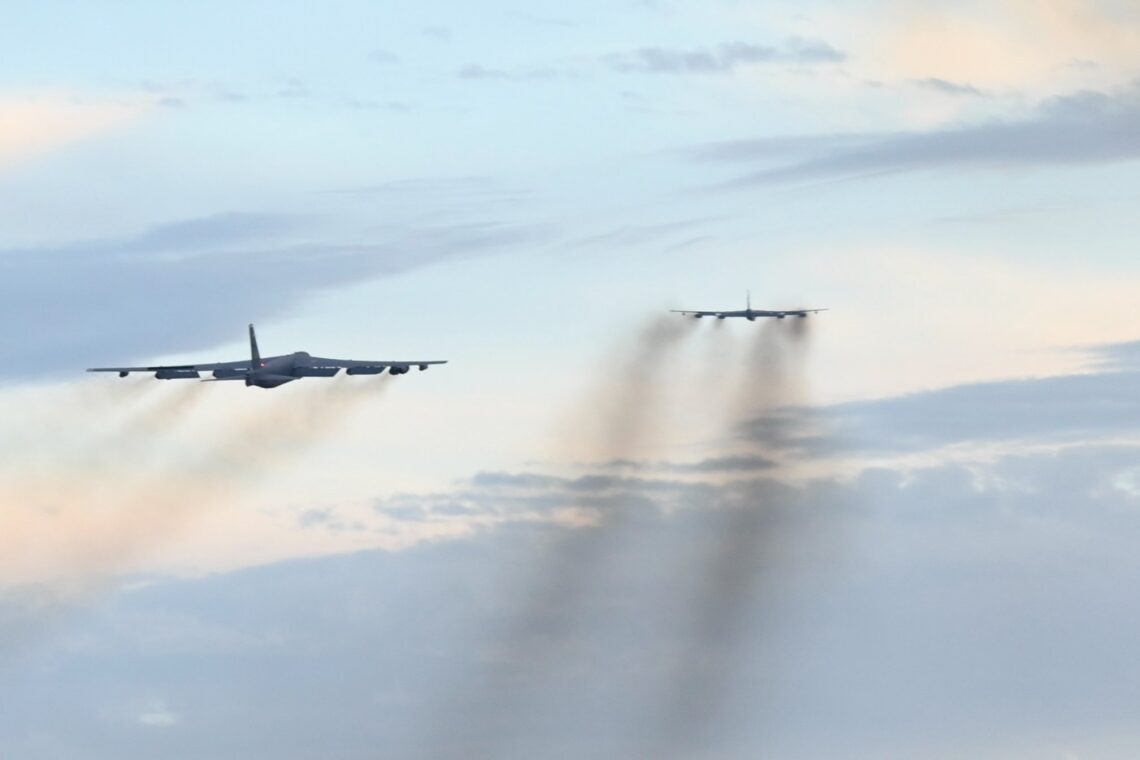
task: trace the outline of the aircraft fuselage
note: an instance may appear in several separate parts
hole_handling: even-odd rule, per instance
[[[306,361],[310,355],[305,352],[298,352],[288,355],[265,358],[260,362],[260,366],[252,368],[245,376],[245,385],[266,388],[274,388],[297,379],[302,376],[296,371],[301,367],[306,366]]]

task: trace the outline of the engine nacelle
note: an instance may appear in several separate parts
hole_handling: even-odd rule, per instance
[[[383,373],[385,369],[385,365],[374,365],[372,366],[359,366],[349,367],[345,373],[349,375],[374,375]]]
[[[213,378],[220,379],[239,377],[243,375],[247,372],[243,369],[231,368],[222,368],[212,371]]]
[[[301,366],[294,369],[292,373],[295,377],[303,378],[304,377],[333,377],[339,372],[339,368],[335,367],[311,367]]]
[[[155,375],[156,379],[198,379],[199,375],[198,371],[191,369],[163,369],[157,371]]]
[[[400,375],[408,373],[411,368],[407,365],[401,365],[397,364],[390,367],[389,372],[392,375]]]

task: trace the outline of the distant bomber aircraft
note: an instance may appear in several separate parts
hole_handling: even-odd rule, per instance
[[[259,351],[253,324],[249,324],[251,356],[249,360],[213,363],[142,367],[90,368],[87,372],[117,372],[121,378],[133,372],[154,372],[157,379],[198,379],[201,372],[212,372],[212,380],[244,380],[246,386],[273,388],[303,377],[333,377],[343,368],[351,375],[380,375],[386,370],[392,375],[406,374],[413,365],[424,371],[429,365],[442,364],[447,361],[382,361],[334,359],[314,357],[304,351],[286,355],[262,358]]]
[[[754,310],[751,306],[750,293],[746,296],[746,310],[716,311],[671,310],[675,313],[679,313],[685,316],[691,316],[695,318],[714,317],[718,319],[735,318],[744,318],[752,322],[759,317],[771,317],[779,319],[783,319],[790,316],[802,318],[806,318],[809,314],[821,312],[828,309]]]

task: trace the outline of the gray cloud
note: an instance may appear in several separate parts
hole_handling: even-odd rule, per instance
[[[918,87],[948,95],[959,96],[983,96],[982,91],[972,85],[953,82],[944,79],[936,78],[925,78],[914,82]]]
[[[764,46],[740,41],[728,42],[711,49],[679,49],[647,47],[624,53],[612,53],[599,59],[601,64],[612,71],[624,73],[677,74],[725,74],[743,66],[782,63],[809,64],[836,63],[847,59],[844,53],[822,42],[791,37],[780,46]],[[502,68],[478,63],[471,63],[459,69],[455,74],[460,79],[476,81],[546,82],[578,77],[584,73],[580,64]]]
[[[0,744],[19,756],[43,758],[243,758],[255,754],[298,760],[320,752],[354,760],[374,757],[378,745],[392,758],[482,757],[489,733],[508,732],[511,742],[493,745],[501,759],[647,756],[644,727],[685,632],[678,623],[696,565],[720,545],[719,524],[705,519],[706,510],[743,509],[774,502],[806,520],[796,540],[769,547],[788,556],[762,555],[756,597],[741,600],[747,633],[743,648],[702,653],[706,666],[730,669],[734,696],[699,758],[782,756],[813,760],[837,757],[1035,757],[1058,741],[1077,755],[1128,757],[1140,750],[1131,727],[1140,702],[1133,685],[1140,677],[1140,663],[1132,656],[1140,620],[1130,596],[1140,578],[1138,496],[1115,485],[1140,454],[1134,447],[1086,447],[1055,455],[1009,457],[984,469],[938,466],[907,474],[873,469],[851,483],[822,481],[795,487],[760,478],[722,486],[678,512],[651,490],[614,565],[578,600],[576,644],[552,664],[531,658],[546,633],[540,620],[518,648],[505,650],[493,636],[497,622],[517,617],[528,567],[562,530],[534,524],[507,525],[462,541],[426,544],[413,549],[291,562],[191,581],[157,581],[67,617],[52,634],[38,633],[38,646],[7,657],[0,685]],[[490,667],[520,692],[519,709],[488,726],[477,707],[444,716],[433,713],[440,692]],[[492,500],[503,487],[566,489],[566,481],[521,475],[465,484]],[[35,617],[34,592],[0,598],[0,622]],[[138,726],[140,707],[157,703],[181,719],[160,733]],[[1094,753],[1093,736],[1121,736],[1112,753]],[[439,754],[424,753],[428,735]]]
[[[1090,358],[1094,368],[1102,370],[1140,370],[1140,341],[1130,341],[1121,343],[1107,344],[1090,347],[1082,347],[1076,350],[1080,353]]]
[[[420,28],[419,32],[422,36],[444,42],[450,42],[453,36],[453,30],[449,27],[438,25],[428,25]]]
[[[969,442],[1009,442],[1013,441],[1064,442],[1140,432],[1140,371],[1108,371],[1098,373],[970,384],[882,399],[844,403],[818,409],[786,408],[775,414],[800,419],[797,425],[773,425],[770,415],[755,420],[745,429],[777,450],[822,455],[839,451],[888,452],[912,452]],[[1112,348],[1113,361],[1130,361],[1137,354],[1136,344],[1125,344]],[[817,430],[773,439],[772,429]]]
[[[25,327],[0,334],[0,351],[6,358],[0,377],[25,379],[163,353],[202,348],[234,337],[235,325],[283,314],[305,296],[363,279],[393,275],[448,260],[486,254],[550,239],[549,228],[488,221],[412,227],[386,226],[367,231],[369,242],[304,242],[303,230],[318,235],[303,217],[241,214],[224,214],[155,227],[132,238],[69,243],[50,247],[0,250],[0,323]]]
[[[1140,84],[1112,93],[1084,91],[1046,101],[1025,118],[919,132],[832,136],[732,142],[694,148],[690,155],[701,160],[733,161],[769,161],[779,147],[790,145],[810,153],[801,160],[758,170],[733,181],[732,185],[772,184],[941,168],[1036,166],[1055,166],[1112,163],[1140,159]]]
[[[692,232],[722,219],[707,217],[643,225],[628,225],[603,233],[593,235],[568,242],[569,245],[577,247],[607,247],[619,246],[624,247],[655,243],[667,244],[677,239],[692,240]]]
[[[368,59],[372,62],[387,66],[395,65],[400,63],[400,57],[390,51],[382,49],[376,49],[369,54]]]
[[[558,80],[576,76],[575,72],[567,68],[545,67],[536,67],[505,69],[488,67],[477,63],[467,65],[459,69],[456,75],[459,79],[473,81],[502,81],[525,82],[542,82]]]
[[[773,460],[753,454],[744,454],[713,457],[694,462],[645,462],[630,460],[614,460],[602,465],[605,469],[682,474],[713,474],[754,473],[774,468],[777,464]]]
[[[780,47],[760,45],[739,41],[724,43],[713,49],[681,49],[646,47],[627,53],[617,53],[606,56],[602,61],[611,69],[625,73],[681,74],[704,74],[727,73],[741,66],[770,63],[793,63],[808,64],[841,62],[847,57],[844,53],[820,41],[791,38]]]

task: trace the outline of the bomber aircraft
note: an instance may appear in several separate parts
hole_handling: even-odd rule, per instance
[[[447,363],[441,360],[415,361],[346,360],[315,357],[303,351],[290,354],[263,358],[260,354],[253,324],[249,324],[250,356],[248,360],[212,363],[140,367],[122,367],[90,368],[87,372],[117,372],[121,378],[133,372],[153,372],[157,379],[200,379],[200,372],[211,372],[213,377],[203,381],[223,381],[244,380],[246,386],[273,388],[304,377],[334,377],[343,367],[348,375],[380,375],[386,370],[392,375],[406,374],[413,365],[424,371],[431,365]]]
[[[750,293],[746,297],[746,308],[742,310],[714,311],[686,310],[671,310],[675,313],[679,313],[685,316],[691,316],[695,318],[714,317],[718,319],[735,318],[743,318],[752,321],[760,317],[768,317],[780,319],[791,317],[805,318],[810,314],[826,311],[826,308],[808,309],[764,310],[751,308]]]

